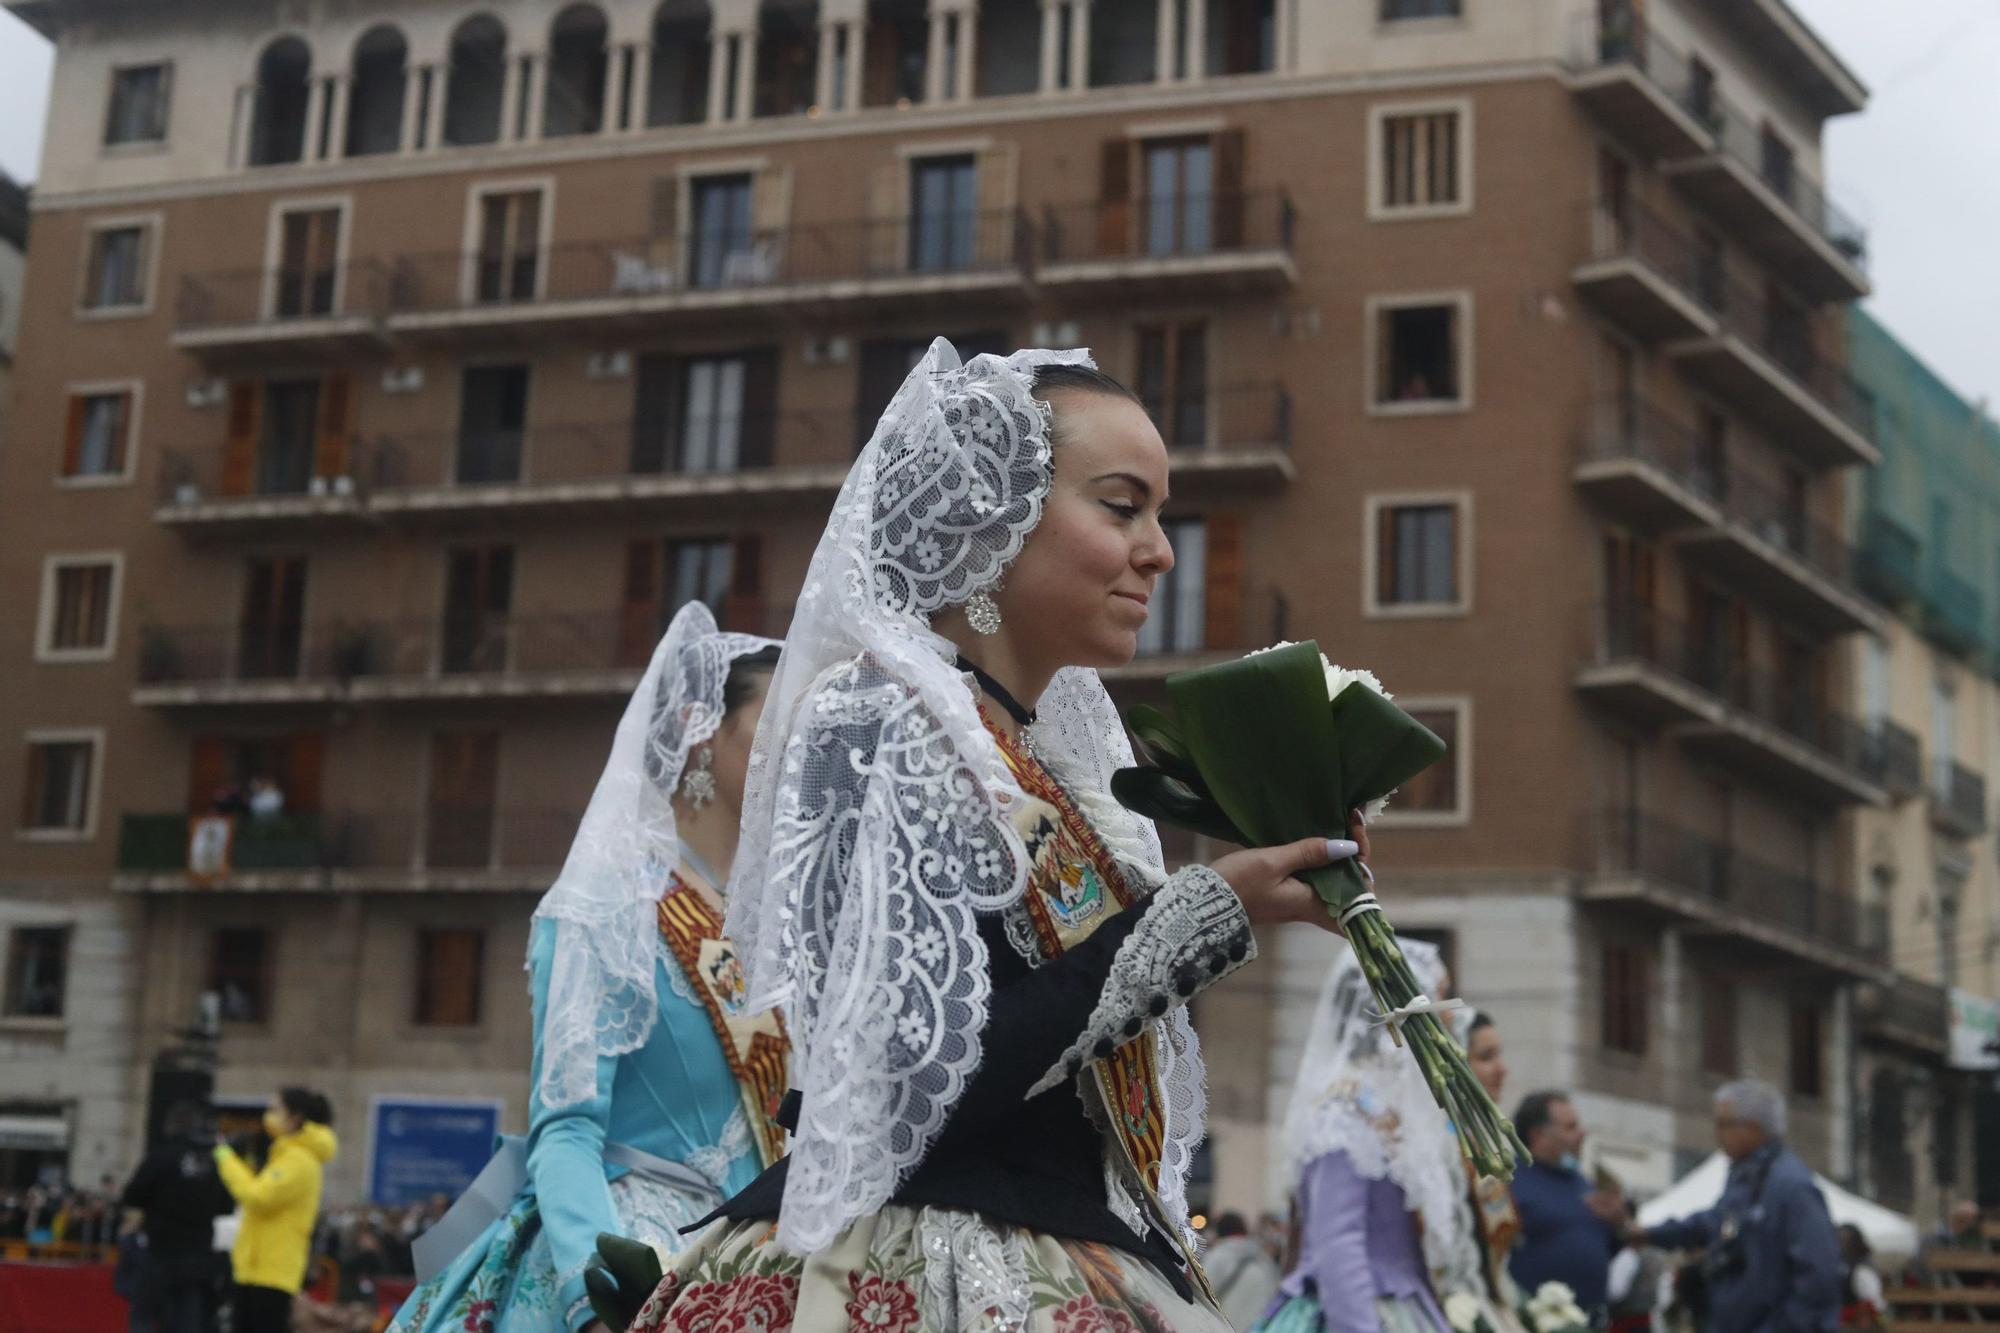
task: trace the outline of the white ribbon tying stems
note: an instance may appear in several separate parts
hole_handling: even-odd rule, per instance
[[[1467,1002],[1461,998],[1453,998],[1437,1002],[1429,994],[1419,994],[1407,1003],[1372,1020],[1372,1025],[1377,1026],[1387,1025],[1391,1029],[1392,1037],[1400,1048],[1402,1044],[1401,1028],[1405,1022],[1425,1014],[1431,1014],[1441,1017],[1468,1008]]]

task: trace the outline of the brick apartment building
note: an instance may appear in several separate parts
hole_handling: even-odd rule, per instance
[[[1864,241],[1818,184],[1821,121],[1861,108],[1864,90],[1781,0],[768,0],[142,6],[113,0],[9,0],[59,45],[11,442],[0,459],[6,526],[0,802],[21,812],[0,881],[77,919],[22,946],[82,977],[127,960],[79,953],[89,918],[136,940],[125,1073],[131,1086],[205,991],[221,997],[224,1091],[249,1098],[290,1077],[325,1084],[351,1127],[377,1095],[493,1096],[523,1123],[528,1019],[518,968],[533,900],[558,865],[646,648],[677,604],[702,597],[734,625],[780,632],[826,508],[876,412],[931,334],[972,350],[1082,343],[1144,395],[1173,451],[1175,570],[1121,690],[1144,693],[1181,665],[1288,636],[1368,666],[1454,746],[1454,760],[1396,802],[1379,844],[1397,922],[1445,933],[1460,985],[1507,1029],[1515,1084],[1576,1087],[1606,1164],[1643,1190],[1708,1144],[1706,1089],[1731,1072],[1763,1072],[1795,1093],[1796,1141],[1823,1168],[1849,1167],[1850,991],[1889,969],[1843,850],[1845,811],[1887,804],[1905,753],[1847,718],[1842,638],[1883,624],[1848,567],[1841,470],[1876,459],[1870,402],[1843,373],[1843,306],[1867,290]],[[1285,935],[1259,968],[1208,998],[1217,1200],[1263,1207],[1266,1145],[1325,944]],[[187,819],[254,778],[280,788],[283,813],[239,820],[226,874],[189,873]],[[111,1040],[100,1017],[61,1012],[28,1023],[52,1056]],[[89,1104],[56,1085],[0,1112],[73,1125]],[[336,1195],[359,1192],[360,1152],[335,1167]]]

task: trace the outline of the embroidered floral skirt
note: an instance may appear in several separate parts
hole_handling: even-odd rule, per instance
[[[631,1326],[631,1333],[720,1333],[724,1331],[817,1333],[1152,1333],[1232,1333],[1229,1324],[1208,1305],[1184,1301],[1165,1277],[1138,1257],[1096,1243],[1061,1240],[952,1209],[890,1207],[849,1227],[824,1251],[803,1259],[778,1248],[772,1222],[717,1223],[679,1257]]]
[[[562,1293],[573,1273],[559,1271],[533,1192],[525,1192],[481,1237],[442,1271],[413,1291],[388,1327],[387,1333],[563,1333],[571,1326]],[[673,1248],[682,1243],[678,1228],[698,1222],[713,1206],[713,1200],[700,1199],[660,1183],[629,1174],[610,1183],[609,1190],[621,1234]]]

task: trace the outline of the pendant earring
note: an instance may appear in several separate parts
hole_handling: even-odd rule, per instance
[[[965,613],[968,625],[976,633],[987,636],[995,634],[1000,630],[1002,623],[1001,611],[988,592],[982,590],[973,594],[965,603]]]
[[[717,793],[716,779],[712,771],[713,757],[712,747],[702,746],[692,754],[692,765],[684,775],[680,787],[681,794],[687,799],[691,808],[696,811],[702,810],[716,799]]]

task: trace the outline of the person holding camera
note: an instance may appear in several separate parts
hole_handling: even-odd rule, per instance
[[[1705,1249],[1703,1272],[1710,1300],[1709,1328],[1715,1333],[1743,1333],[1771,1329],[1794,1333],[1830,1333],[1838,1327],[1846,1272],[1835,1229],[1810,1168],[1785,1146],[1786,1105],[1777,1090],[1758,1080],[1742,1080],[1719,1088],[1714,1101],[1716,1140],[1731,1164],[1723,1195],[1714,1207],[1671,1223],[1630,1229],[1631,1240],[1671,1249]]]
[[[156,1333],[206,1333],[212,1326],[219,1268],[213,1245],[213,1218],[231,1212],[234,1205],[220,1180],[211,1157],[212,1134],[207,1129],[204,1109],[191,1101],[173,1104],[164,1117],[161,1138],[145,1157],[121,1194],[122,1207],[142,1212],[146,1255],[134,1304],[133,1328]]]

